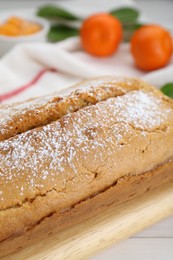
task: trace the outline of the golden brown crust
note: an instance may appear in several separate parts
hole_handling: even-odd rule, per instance
[[[0,243],[0,257],[8,256],[8,255],[33,245],[37,246],[37,243],[42,240],[47,240],[47,238],[59,233],[60,237],[61,236],[60,232],[72,226],[82,222],[92,217],[97,215],[113,204],[118,206],[119,204],[137,197],[149,191],[151,191],[169,182],[173,182],[173,161],[170,161],[162,165],[161,165],[152,171],[146,173],[138,176],[128,176],[121,178],[110,187],[91,197],[74,205],[70,208],[63,210],[65,211],[60,213],[52,212],[46,216],[37,223],[21,236],[18,236],[18,234],[14,234],[14,236]]]
[[[36,98],[31,99],[25,102],[21,102],[10,105],[0,105],[0,114],[2,115],[0,119],[0,141],[7,139],[14,136],[18,134],[40,126],[45,125],[51,122],[55,121],[59,119],[64,115],[68,113],[74,112],[83,107],[85,107],[91,104],[95,104],[106,99],[122,95],[130,91],[144,89],[157,93],[157,95],[162,95],[158,91],[150,86],[139,80],[126,78],[104,77],[104,78],[81,82],[82,83],[77,84],[72,87],[57,93],[48,96]]]
[[[59,97],[52,95],[45,99],[37,99],[24,103],[8,106],[0,106],[1,115],[0,124],[1,139],[0,146],[0,241],[16,236],[22,235],[39,223],[43,219],[54,212],[60,213],[82,201],[110,187],[117,181],[128,176],[139,176],[145,172],[149,172],[161,164],[165,164],[173,155],[173,102],[156,89],[136,79],[103,78],[82,83],[63,93]],[[126,189],[121,196],[126,196]],[[160,180],[158,185],[164,181]],[[69,94],[72,89],[73,93]],[[169,173],[165,170],[165,174]]]

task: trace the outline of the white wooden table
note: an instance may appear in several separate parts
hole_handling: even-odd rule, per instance
[[[96,256],[90,260],[104,260],[106,259],[111,260],[115,259],[120,260],[139,260],[137,259],[144,260],[173,260],[173,217],[163,221],[147,230],[142,232],[136,236],[131,238],[116,245]]]
[[[173,260],[173,217],[172,217],[154,226],[149,229],[144,231],[136,236],[129,239],[118,244],[96,256],[91,259],[94,260],[103,260],[107,259],[109,260],[113,259],[124,260],[128,259],[129,260],[164,260]],[[139,7],[147,16],[153,23],[160,23],[173,29],[173,1],[159,0],[136,0],[136,2]],[[35,0],[0,0],[0,11],[19,7],[22,8],[27,8],[40,6],[42,3],[51,2],[59,2],[57,1]],[[67,1],[63,0],[65,4],[73,3],[74,6],[76,1]],[[58,1],[62,3],[63,1]],[[109,0],[102,0],[107,1]]]

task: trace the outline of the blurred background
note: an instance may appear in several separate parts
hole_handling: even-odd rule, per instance
[[[151,20],[152,22],[164,24],[162,25],[170,27],[173,33],[173,0],[134,0],[134,1],[143,13],[147,15],[147,18]],[[57,3],[63,6],[68,8],[68,6],[72,7],[73,5],[74,10],[80,8],[81,8],[81,12],[81,13],[85,11],[83,9],[87,9],[87,4],[88,0],[49,0],[0,0],[0,11],[8,9],[19,8],[17,7],[24,8],[29,8],[38,7],[44,4]],[[102,0],[103,5],[105,5],[105,3],[111,1],[109,0]],[[92,4],[95,5],[97,4],[97,0],[92,0]],[[116,0],[110,2],[112,2],[117,2]]]
[[[147,75],[147,72],[157,70],[167,65],[167,71],[162,70],[163,75],[158,71],[160,78],[154,74],[145,80],[158,87],[162,87],[167,82],[172,82],[172,65],[171,52],[164,50],[165,62],[161,65],[159,56],[156,66],[152,68],[144,67],[137,68],[130,52],[130,44],[127,46],[121,44],[118,50],[118,44],[113,53],[105,55],[104,63],[95,58],[102,55],[96,53],[100,47],[91,49],[98,44],[88,44],[84,46],[91,34],[87,32],[82,35],[81,30],[84,20],[92,14],[107,12],[118,18],[122,25],[123,30],[122,43],[129,43],[134,33],[142,26],[148,24],[153,24],[160,25],[169,32],[169,42],[172,42],[173,28],[173,0],[76,0],[0,0],[0,24],[2,25],[0,29],[0,55],[1,61],[6,67],[6,54],[9,56],[8,64],[15,60],[19,55],[23,62],[17,67],[15,62],[15,71],[21,72],[22,65],[26,57],[25,64],[33,64],[30,66],[31,74],[26,72],[27,77],[32,78],[36,72],[35,67],[36,65],[39,72],[39,68],[38,64],[42,64],[43,67],[53,68],[68,75],[72,75],[78,78],[84,78],[106,74],[134,76],[142,77]],[[31,45],[28,50],[22,48],[19,43],[37,42],[44,43],[48,41],[57,43],[60,45],[44,45],[44,50],[38,47],[39,51],[33,50]],[[11,84],[14,80],[6,85],[6,79],[10,77],[6,75],[3,84],[3,89],[11,88]],[[14,31],[20,30],[25,30],[24,34],[13,34]],[[146,54],[145,57],[149,57],[155,62],[154,56]],[[14,77],[19,78],[16,73],[13,68]],[[9,21],[4,28],[3,25],[6,21]],[[150,43],[145,46],[146,52]],[[75,40],[73,36],[81,36]],[[119,32],[116,28],[116,38]],[[72,41],[61,42],[66,39]],[[89,65],[93,64],[92,71]],[[150,33],[151,38],[155,34]],[[83,71],[77,69],[83,67]],[[152,51],[156,52],[155,46]],[[39,63],[35,64],[36,59]],[[19,47],[19,50],[13,47]],[[68,63],[66,58],[68,54]],[[71,77],[69,82],[72,83]],[[73,66],[77,63],[77,67]],[[8,69],[12,68],[8,65]],[[160,45],[161,49],[164,46]],[[140,51],[141,55],[144,52]],[[62,61],[59,60],[62,56]],[[32,31],[36,29],[36,32]]]

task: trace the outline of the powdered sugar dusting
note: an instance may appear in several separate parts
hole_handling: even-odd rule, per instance
[[[0,124],[3,124],[4,120],[6,123],[16,112],[25,113],[25,111],[27,111],[31,109],[36,109],[41,106],[44,105],[52,99],[52,96],[49,96],[45,97],[39,98],[32,100],[32,99],[25,102],[24,103],[22,102],[15,105],[4,105],[0,107],[0,113],[2,113],[3,117],[0,118]]]
[[[72,99],[69,108],[67,112],[72,112],[76,111],[77,107],[75,105],[75,99],[78,99],[78,93],[88,95],[98,102],[105,99],[105,95],[111,96],[109,95],[115,96],[115,92],[124,93],[128,90],[130,85],[130,90],[134,90],[139,84],[139,82],[133,82],[133,80],[126,79],[122,78],[109,77],[107,78],[105,77],[101,79],[96,79],[84,82],[76,85],[70,88],[66,89],[45,97],[37,98],[29,100],[25,102],[8,105],[4,105],[0,106],[0,114],[4,116],[0,116],[0,140],[4,140],[9,138],[19,133],[24,132],[30,129],[39,125],[46,124],[43,119],[42,114],[50,115],[51,118],[49,122],[53,121],[51,115],[55,109],[55,105],[58,101],[63,99],[64,103],[68,103],[70,98]],[[125,88],[120,87],[125,83]],[[33,117],[33,113],[35,116],[35,123]],[[56,121],[59,118],[55,118]],[[48,113],[46,112],[51,111]]]
[[[121,122],[128,123],[139,129],[144,130],[152,131],[153,129],[162,128],[162,125],[165,125],[165,121],[167,117],[167,116],[172,110],[168,108],[163,111],[161,108],[161,103],[163,102],[159,99],[156,99],[156,97],[150,93],[145,92],[141,90],[142,91],[135,91],[128,94],[123,97],[117,97],[115,103],[112,99],[108,100],[110,108],[114,109],[115,113],[114,113],[117,119],[117,122]]]
[[[102,79],[102,80],[93,81],[93,84],[89,85],[88,84],[84,85],[83,83],[82,89],[78,89],[80,88],[78,86],[66,89],[62,91],[60,91],[51,95],[43,96],[45,97],[40,97],[29,100],[25,102],[18,103],[10,105],[4,105],[0,106],[0,113],[4,116],[0,117],[0,123],[1,127],[0,132],[2,131],[2,126],[6,124],[13,119],[14,116],[25,114],[27,111],[31,110],[31,111],[39,108],[45,105],[50,102],[56,97],[67,97],[69,94],[72,95],[76,92],[73,92],[76,90],[81,93],[85,93],[85,91],[91,91],[95,88],[100,86],[100,84],[103,84],[105,87],[105,80]],[[106,87],[112,86],[114,84],[106,84]],[[96,94],[95,92],[94,95]]]
[[[138,128],[145,139],[145,131],[151,131],[155,129],[160,128],[164,125],[171,111],[170,109],[166,108],[162,112],[162,101],[156,98],[152,93],[148,93],[144,91],[132,91],[125,95],[100,102],[93,106],[89,106],[80,110],[75,113],[65,115],[62,119],[47,125],[21,134],[8,140],[0,142],[0,183],[2,184],[0,190],[0,201],[5,200],[14,193],[19,195],[13,200],[22,200],[29,194],[34,194],[36,190],[43,191],[51,188],[57,186],[63,189],[67,180],[75,176],[82,167],[82,160],[91,161],[93,160],[93,164],[99,164],[105,157],[109,158],[114,153],[119,153],[122,149],[122,144],[133,128]],[[22,186],[17,187],[20,179]],[[10,183],[10,190],[7,188]]]

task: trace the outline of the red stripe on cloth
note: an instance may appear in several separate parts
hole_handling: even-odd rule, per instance
[[[14,90],[8,92],[4,94],[0,95],[0,102],[4,101],[17,95],[26,90],[38,82],[45,73],[50,72],[57,72],[57,70],[53,68],[47,68],[49,69],[44,69],[39,72],[30,82],[24,85],[19,87]]]

